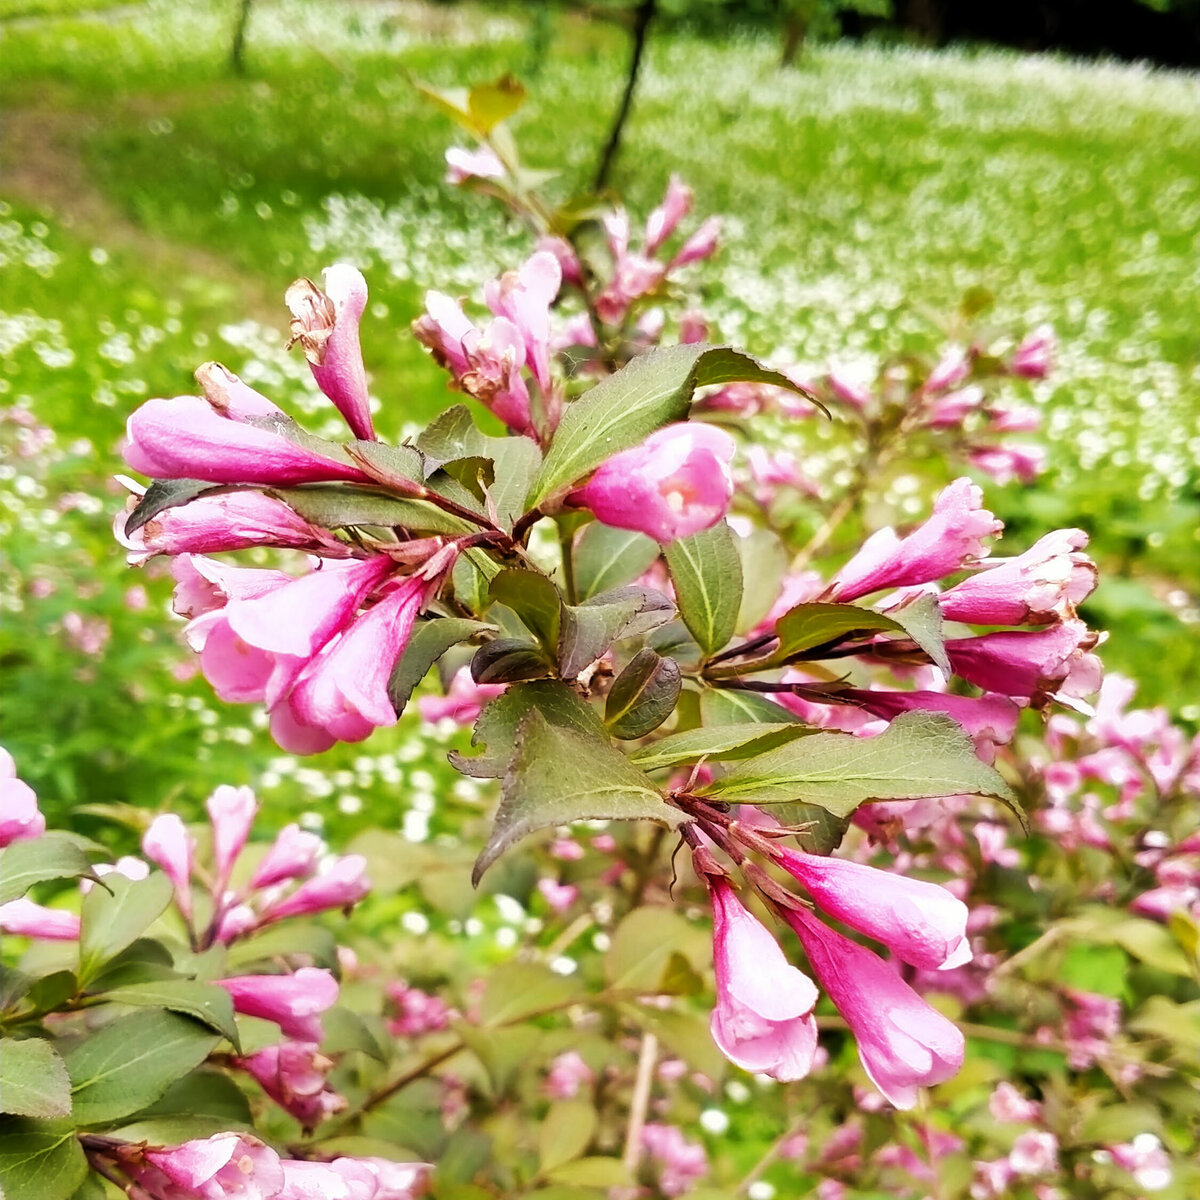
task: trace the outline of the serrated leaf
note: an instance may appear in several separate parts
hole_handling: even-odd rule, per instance
[[[391,445],[385,442],[360,440],[349,444],[346,449],[356,465],[376,482],[403,495],[417,497],[423,492],[424,469],[421,455],[411,447]]]
[[[598,1122],[596,1110],[590,1102],[582,1099],[568,1099],[553,1102],[538,1127],[538,1150],[540,1170],[548,1174],[580,1158],[595,1134]]]
[[[811,854],[828,855],[838,848],[849,826],[849,817],[838,817],[819,805],[796,803],[786,803],[773,807],[772,814],[782,825],[799,827],[795,837],[802,849]]]
[[[710,655],[725,645],[733,635],[742,598],[742,566],[732,533],[726,521],[722,521],[710,529],[676,541],[665,547],[664,554],[674,587],[681,617],[703,652]]]
[[[633,586],[615,589],[596,596],[580,605],[562,605],[558,652],[561,675],[565,679],[572,679],[620,639],[646,633],[670,620],[675,612],[675,606],[665,595],[650,588]]]
[[[504,777],[501,799],[489,839],[476,862],[472,877],[476,885],[487,867],[511,845],[536,829],[590,819],[650,819],[673,828],[684,819],[682,812],[666,804],[647,777],[601,735],[550,725],[538,709],[532,707],[521,719],[516,732],[515,746]]]
[[[414,690],[437,660],[451,647],[485,630],[494,630],[494,626],[481,622],[463,618],[435,618],[418,623],[392,673],[388,687],[388,696],[398,716],[403,713]]]
[[[1017,810],[1016,797],[1000,775],[976,757],[972,740],[955,721],[937,712],[907,712],[896,718],[881,735],[871,738],[832,732],[816,733],[741,762],[697,793],[726,801],[766,805],[798,801],[817,805],[840,817],[848,816],[862,803],[873,800],[908,799],[964,794],[994,796]]]
[[[357,526],[399,528],[415,532],[453,535],[474,532],[478,527],[463,519],[445,512],[426,500],[396,497],[380,490],[344,485],[317,484],[300,487],[266,489],[266,494],[280,500],[310,523],[327,528]]]
[[[612,736],[623,739],[636,739],[649,734],[670,716],[681,693],[682,677],[680,667],[673,659],[661,657],[649,647],[641,649],[613,682],[605,705],[605,724]]]
[[[239,1048],[238,1034],[231,997],[224,989],[215,984],[183,979],[156,981],[119,987],[101,993],[101,998],[108,1002],[140,1007],[163,1008],[192,1017],[232,1042],[235,1049]]]
[[[65,1064],[52,1044],[40,1038],[22,1039],[0,1038],[0,1112],[19,1116],[41,1118],[67,1117],[71,1111],[70,1081]]]
[[[153,480],[126,520],[124,530],[126,537],[130,536],[163,511],[186,504],[206,492],[217,492],[235,490],[223,485],[216,485],[211,482],[188,479]]]
[[[786,376],[729,347],[693,344],[659,348],[637,357],[567,407],[526,505],[531,509],[576,482],[612,455],[635,445],[664,424],[685,418],[696,387],[738,381],[770,383],[797,392],[802,390]]]
[[[503,604],[517,614],[525,625],[549,652],[553,653],[557,647],[560,621],[560,600],[558,590],[549,578],[537,571],[509,567],[499,572],[491,582],[490,597],[493,603]]]
[[[573,549],[577,592],[582,600],[630,583],[640,577],[659,555],[661,547],[653,540],[641,532],[617,529],[597,521],[586,525],[576,540]]]
[[[480,778],[501,778],[511,756],[518,726],[522,718],[531,707],[536,708],[550,725],[576,730],[582,734],[601,734],[603,727],[597,712],[564,684],[555,679],[516,684],[485,705],[475,724],[471,745],[483,748],[483,753],[472,757],[451,752],[450,761],[462,773]]]
[[[81,908],[81,927],[79,947],[79,982],[84,988],[96,975],[103,965],[122,951],[144,932],[166,909],[173,895],[173,885],[163,872],[155,871],[143,880],[132,880],[114,871],[106,882],[110,890],[94,887],[84,897]]]
[[[779,594],[791,558],[779,537],[769,529],[753,528],[747,536],[737,536],[734,541],[742,563],[743,591],[734,632],[745,633],[756,627],[767,615]]]
[[[888,614],[929,657],[948,679],[953,671],[946,652],[941,610],[934,595],[921,595],[899,607],[890,609]]]
[[[486,1028],[493,1028],[522,1019],[566,1003],[581,993],[579,985],[571,978],[558,975],[544,965],[524,962],[509,962],[497,966],[489,972],[486,987],[480,1005],[480,1024]]]
[[[747,757],[799,736],[806,731],[798,723],[779,723],[769,724],[744,723],[719,726],[705,726],[672,735],[632,753],[630,759],[644,770],[650,770],[697,762],[701,759],[713,761]]]
[[[80,1125],[107,1123],[140,1110],[158,1099],[174,1082],[204,1061],[221,1038],[192,1018],[159,1009],[120,1018],[96,1030],[66,1053],[65,1058],[73,1086],[73,1119]]]
[[[720,689],[706,688],[700,695],[700,708],[704,725],[720,725],[746,723],[760,723],[769,724],[790,723],[799,725],[799,719],[786,708],[758,693],[731,689]]]
[[[14,1118],[0,1123],[0,1194],[12,1200],[67,1200],[82,1184],[88,1172],[87,1160],[71,1125],[61,1120],[47,1121],[22,1118]]]
[[[496,638],[487,642],[476,651],[471,660],[470,670],[473,680],[480,684],[514,683],[544,678],[553,674],[553,664],[543,649],[532,642],[517,638]]]
[[[81,878],[98,879],[85,855],[70,839],[52,831],[34,839],[15,841],[0,851],[0,904],[20,897],[36,884],[56,879]]]

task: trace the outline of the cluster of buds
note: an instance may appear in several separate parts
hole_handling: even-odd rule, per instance
[[[90,1160],[110,1178],[123,1177],[133,1200],[300,1200],[305,1197],[340,1198],[347,1200],[415,1200],[427,1191],[430,1169],[427,1164],[396,1162],[376,1157],[340,1157],[327,1162],[284,1158],[252,1135],[229,1132],[168,1147],[148,1148],[145,1143],[121,1143],[85,1134],[82,1140]]]

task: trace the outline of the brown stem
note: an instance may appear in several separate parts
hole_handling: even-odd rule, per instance
[[[632,1175],[641,1154],[641,1136],[647,1113],[658,1050],[658,1039],[653,1033],[643,1032],[636,1077],[622,1159],[627,1172]]]
[[[630,112],[639,75],[649,26],[656,10],[658,0],[641,0],[635,13],[633,31],[633,44],[624,92],[604,149],[593,184],[593,191],[600,192],[606,187],[611,169],[619,149],[624,128]]]
[[[237,21],[235,27],[230,56],[230,68],[234,74],[241,75],[245,74],[244,53],[247,26],[253,0],[241,0]]]

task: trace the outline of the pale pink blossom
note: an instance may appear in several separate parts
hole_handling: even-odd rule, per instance
[[[926,380],[924,390],[928,393],[948,390],[961,384],[970,373],[970,363],[966,349],[957,345],[951,345],[946,349]]]
[[[708,877],[714,915],[714,964],[717,998],[709,1023],[714,1041],[730,1061],[748,1071],[766,1073],[782,1081],[799,1080],[809,1073],[818,1041],[813,1011],[818,993],[811,980],[789,963],[771,933],[747,911],[726,879]]]
[[[678,175],[672,173],[663,202],[651,212],[646,222],[643,252],[651,256],[668,239],[691,208],[693,197],[692,189],[685,184]]]
[[[19,840],[36,839],[45,832],[45,819],[38,807],[36,794],[28,784],[17,778],[14,760],[9,752],[0,747],[0,848]]]
[[[146,1150],[146,1163],[185,1195],[204,1200],[223,1200],[227,1197],[243,1200],[272,1200],[280,1195],[284,1182],[284,1173],[277,1153],[250,1135],[229,1132],[167,1148]],[[157,1191],[150,1179],[140,1180],[152,1195]]]
[[[562,285],[562,269],[555,255],[547,251],[537,251],[517,272],[507,272],[485,285],[485,301],[497,318],[507,318],[519,332],[524,344],[526,360],[544,395],[549,392],[551,384],[549,364],[549,309]]]
[[[918,1087],[935,1085],[952,1077],[962,1066],[965,1047],[963,1035],[955,1025],[927,1004],[895,971],[872,952],[837,933],[804,910],[787,910],[784,915],[801,941],[818,980],[846,1020],[857,1041],[860,1059],[868,1076],[882,1094],[898,1109],[911,1109],[917,1102]]]
[[[650,435],[641,444],[607,458],[584,486],[570,495],[569,502],[592,510],[598,519],[611,526],[640,531],[665,543],[708,529],[724,517],[732,497],[733,483],[729,465],[736,447],[733,438],[723,430],[693,421],[668,426]]]
[[[216,931],[216,939],[223,944],[228,944],[256,929],[259,924],[258,914],[246,903],[236,903],[236,897],[227,892],[223,899],[224,906],[221,911]]]
[[[396,1015],[389,1020],[388,1027],[393,1036],[414,1037],[448,1028],[452,1012],[441,998],[408,985],[400,980],[387,985],[387,995],[396,1008]]]
[[[671,1197],[682,1195],[708,1173],[709,1167],[706,1152],[701,1144],[687,1141],[677,1127],[654,1123],[648,1123],[642,1127],[641,1145],[656,1162],[658,1170],[658,1186],[664,1196]]]
[[[121,857],[114,863],[99,863],[94,866],[95,873],[100,879],[116,874],[133,881],[139,881],[149,877],[150,867],[145,861],[134,856],[126,855]],[[80,891],[86,895],[95,885],[92,879],[80,879]]]
[[[1084,1070],[1105,1056],[1112,1040],[1120,1031],[1121,1002],[1116,998],[1074,989],[1063,989],[1063,995],[1067,1003],[1064,1007],[1064,1038],[1068,1046],[1067,1062],[1075,1070]]]
[[[363,855],[353,854],[337,858],[326,869],[304,882],[291,894],[266,908],[261,915],[260,924],[291,917],[304,916],[336,908],[348,909],[364,897],[370,890],[370,885],[365,876],[366,860]]]
[[[690,235],[666,267],[668,272],[676,270],[711,256],[717,250],[721,228],[721,219],[715,216],[706,219],[694,233]]]
[[[1143,1133],[1135,1136],[1131,1142],[1113,1145],[1108,1148],[1115,1164],[1132,1175],[1136,1183],[1147,1191],[1160,1191],[1169,1186],[1174,1176],[1171,1161],[1158,1137],[1151,1133]]]
[[[1015,1174],[1022,1176],[1031,1176],[1047,1174],[1058,1168],[1058,1143],[1054,1134],[1045,1130],[1030,1130],[1018,1136],[1008,1156],[1008,1161]]]
[[[1016,348],[1011,359],[1010,368],[1014,374],[1027,379],[1043,379],[1053,370],[1057,342],[1055,333],[1051,325],[1041,325],[1029,333]]]
[[[456,146],[447,148],[444,156],[447,167],[445,181],[455,185],[460,185],[471,179],[480,179],[484,180],[503,179],[506,173],[503,163],[490,147],[481,146],[474,150]]]
[[[1016,480],[1026,484],[1032,483],[1045,469],[1047,455],[1045,449],[1039,445],[1010,444],[1002,446],[979,446],[970,448],[967,453],[967,459],[970,464],[989,476],[1000,486],[1004,486]]]
[[[206,808],[210,818],[213,836],[213,851],[216,870],[215,890],[220,893],[227,883],[235,861],[245,844],[258,808],[258,803],[254,793],[249,787],[235,787],[221,784],[206,801]]]
[[[589,1086],[594,1082],[595,1074],[582,1058],[575,1051],[568,1051],[557,1056],[552,1062],[546,1076],[545,1085],[546,1094],[552,1099],[571,1099],[578,1095],[581,1089]]]
[[[979,410],[985,398],[983,388],[977,385],[972,385],[944,395],[940,397],[930,405],[925,423],[932,428],[958,428],[968,416]]]
[[[281,1044],[267,1047],[251,1055],[235,1060],[237,1066],[249,1073],[272,1099],[291,1114],[307,1129],[312,1129],[324,1118],[345,1108],[346,1099],[328,1087],[326,1077],[333,1064],[332,1060],[320,1054],[318,1045],[310,1042],[287,1041]]]
[[[265,888],[292,879],[308,876],[314,870],[323,847],[322,839],[316,834],[301,829],[293,823],[284,827],[277,836],[270,849],[260,862],[251,880],[251,889]]]
[[[338,1158],[331,1164],[335,1169],[346,1170],[345,1164],[354,1164],[355,1168],[365,1167],[375,1176],[376,1190],[370,1200],[413,1200],[426,1194],[433,1168],[430,1164],[415,1162],[399,1162],[378,1157],[365,1157],[356,1159]]]
[[[80,931],[80,919],[78,915],[63,910],[50,908],[36,903],[26,897],[21,897],[0,905],[0,932],[42,940],[73,941],[78,939]]]
[[[462,667],[455,674],[444,696],[420,696],[417,701],[417,708],[423,720],[433,723],[447,718],[461,725],[470,725],[474,723],[483,707],[488,701],[503,693],[506,684],[479,684],[475,682],[468,667]]]
[[[143,836],[141,845],[143,853],[163,870],[174,888],[175,902],[185,919],[190,919],[192,913],[191,880],[196,844],[180,817],[176,813],[161,814],[153,820]]]
[[[980,559],[988,552],[983,539],[997,535],[1003,524],[983,507],[981,490],[964,477],[944,488],[935,501],[931,518],[902,540],[891,528],[884,528],[871,535],[854,556],[837,574],[831,586],[832,597],[839,602],[848,602],[880,589],[902,587],[931,582]]]
[[[277,1023],[285,1036],[297,1041],[320,1043],[323,1035],[320,1014],[337,1002],[339,986],[331,972],[321,968],[302,967],[293,973],[284,975],[256,975],[227,978],[215,981],[230,994],[236,1011]]]
[[[540,893],[554,912],[560,914],[564,912],[574,904],[579,894],[579,888],[574,885],[561,883],[549,878],[540,878],[537,885]]]
[[[1040,1104],[1022,1096],[1010,1082],[1003,1080],[997,1084],[989,1096],[988,1105],[989,1111],[995,1120],[1002,1123],[1028,1123],[1040,1120],[1042,1108]]]
[[[1033,432],[1040,428],[1042,421],[1041,414],[1037,409],[1027,406],[1011,405],[991,407],[989,411],[989,431],[993,433],[1024,433]]]
[[[942,887],[839,857],[814,855],[780,848],[775,861],[804,885],[820,909],[855,930],[887,946],[900,960],[928,970],[950,969],[971,961],[972,953],[966,934],[968,907]]]

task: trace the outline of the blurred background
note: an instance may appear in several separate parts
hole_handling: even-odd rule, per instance
[[[1200,167],[1197,79],[1185,70],[1200,54],[1198,3],[938,3],[934,0],[663,0],[653,3],[419,3],[414,0],[156,0],[0,0],[0,737],[54,819],[165,807],[194,813],[216,782],[255,784],[271,828],[299,818],[340,844],[368,825],[392,826],[412,844],[452,837],[462,811],[478,812],[477,786],[452,775],[443,756],[464,734],[406,719],[366,744],[302,761],[278,753],[250,709],[225,710],[198,679],[167,610],[170,582],[158,569],[130,570],[110,531],[121,502],[119,441],[126,415],[148,396],[187,393],[197,364],[217,358],[318,430],[329,418],[302,358],[285,352],[287,283],[342,258],[360,265],[372,289],[362,340],[386,438],[446,405],[445,379],[408,332],[428,287],[468,296],[530,251],[531,239],[485,199],[445,185],[443,153],[459,136],[411,82],[457,87],[515,73],[531,97],[512,124],[529,164],[559,173],[549,188],[562,198],[590,184],[621,99],[635,42],[644,44],[637,89],[608,181],[643,218],[675,171],[696,189],[696,212],[725,219],[721,257],[691,275],[697,301],[727,339],[776,364],[872,370],[887,355],[937,351],[965,294],[1002,328],[1055,327],[1061,346],[1057,371],[1030,390],[1043,411],[1049,470],[1036,485],[986,488],[1019,548],[1054,525],[1088,529],[1104,580],[1085,616],[1110,632],[1106,663],[1140,679],[1139,704],[1163,703],[1186,724],[1199,720],[1200,344],[1195,313]],[[925,492],[901,480],[893,497],[900,522],[925,511]],[[460,905],[461,862],[444,859],[449,905]]]

